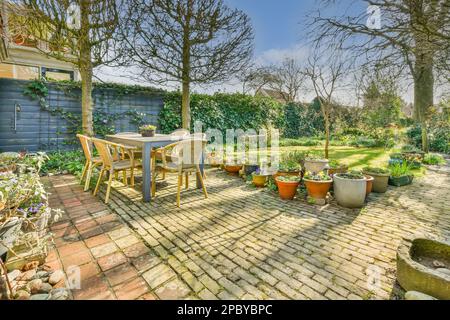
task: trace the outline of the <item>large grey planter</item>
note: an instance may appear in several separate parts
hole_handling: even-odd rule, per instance
[[[405,239],[397,250],[397,279],[400,285],[407,291],[418,291],[439,299],[450,300],[450,275],[441,271],[437,268],[430,267],[419,262],[428,260],[450,261],[450,242],[438,241],[420,238],[416,238],[411,241]]]
[[[325,169],[329,162],[329,160],[325,159],[305,159],[304,164],[305,170],[307,171],[316,173],[321,171]]]
[[[359,208],[363,206],[365,202],[366,194],[367,183],[365,178],[361,179],[349,179],[340,177],[340,173],[333,176],[334,184],[334,194],[338,204],[344,207],[351,208]]]

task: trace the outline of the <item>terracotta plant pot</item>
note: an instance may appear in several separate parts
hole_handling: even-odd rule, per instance
[[[330,189],[333,182],[332,180],[328,181],[319,181],[304,179],[304,182],[309,196],[316,199],[326,199],[326,197]]]
[[[384,193],[387,191],[389,178],[390,174],[388,173],[375,173],[367,171],[362,172],[366,175],[372,176],[374,178],[373,182],[372,191],[376,193]]]
[[[323,170],[328,165],[329,161],[330,160],[324,159],[306,159],[304,163],[305,171],[307,171],[317,173]]]
[[[253,174],[252,177],[252,181],[255,186],[259,188],[264,188],[267,181],[267,176],[263,175],[259,175]]]
[[[224,167],[225,171],[231,174],[238,174],[240,170],[241,170],[243,166],[241,165],[224,165]]]
[[[336,174],[333,178],[334,186],[334,194],[338,204],[344,207],[349,208],[359,208],[364,206],[366,195],[367,183],[365,178],[361,179],[351,179],[340,177],[340,174]]]
[[[366,196],[370,194],[372,192],[373,186],[374,177],[367,175],[365,175],[366,179],[366,184],[367,182],[366,189]]]
[[[293,200],[297,192],[297,189],[300,183],[299,181],[287,182],[289,181],[281,181],[276,178],[275,180],[277,184],[279,193],[281,199],[288,200]]]
[[[154,137],[155,135],[155,130],[144,130],[146,131],[141,131],[142,138],[143,137]]]
[[[346,173],[348,170],[348,166],[344,165],[336,168],[332,168],[328,169],[328,174],[331,175],[337,174],[340,173]]]
[[[277,179],[275,178],[282,176],[301,176],[301,171],[299,170],[297,171],[276,171],[278,172],[272,175],[272,176],[275,181],[275,183],[278,187]]]

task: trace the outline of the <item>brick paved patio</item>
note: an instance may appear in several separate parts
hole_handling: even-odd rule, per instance
[[[360,210],[345,209],[333,204],[323,207],[309,205],[303,200],[281,201],[276,194],[248,186],[240,179],[212,169],[207,172],[207,184],[209,199],[205,200],[193,181],[189,190],[183,192],[181,209],[176,207],[174,180],[158,183],[157,199],[150,205],[140,201],[139,184],[134,190],[116,182],[109,206],[105,205],[89,193],[84,193],[73,176],[55,176],[45,179],[52,191],[51,205],[66,209],[65,218],[53,226],[56,246],[48,258],[48,263],[55,267],[62,267],[67,271],[69,266],[79,265],[81,272],[81,290],[73,290],[74,299],[336,299],[390,299],[395,291],[396,250],[402,238],[419,233],[450,238],[450,175],[431,171],[423,178],[416,180],[413,185],[401,188],[392,188],[384,195],[371,194],[367,206]],[[380,272],[380,285],[371,286],[370,278]]]

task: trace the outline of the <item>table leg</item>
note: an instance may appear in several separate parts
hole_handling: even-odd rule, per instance
[[[202,177],[204,177],[204,155],[205,157],[204,153],[202,153],[201,160],[200,159],[200,164],[199,166]],[[198,189],[202,188],[202,184],[201,184],[200,180],[196,174],[197,178],[196,176],[196,183],[197,189]]]
[[[152,184],[151,178],[152,180],[151,155],[152,145],[149,143],[145,143],[143,146],[142,162],[143,178],[142,194],[144,203],[145,202],[150,202],[151,200],[151,182]]]

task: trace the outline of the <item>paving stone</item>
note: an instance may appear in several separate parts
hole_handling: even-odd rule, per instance
[[[184,298],[188,296],[191,292],[191,290],[181,281],[177,279],[171,281],[166,283],[157,289],[155,291],[156,294],[160,299],[165,300],[179,300]]]
[[[176,277],[176,274],[173,272],[174,271],[164,264],[160,264],[157,266],[152,268],[146,272],[142,275],[143,277],[147,282],[151,288],[152,289],[154,289],[165,282],[171,279]]]

